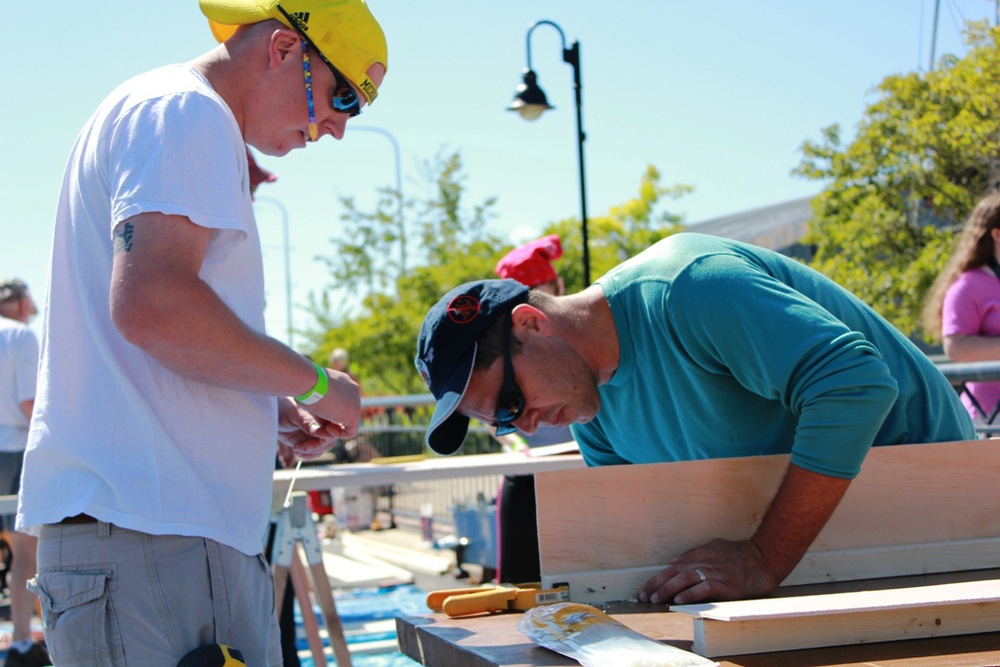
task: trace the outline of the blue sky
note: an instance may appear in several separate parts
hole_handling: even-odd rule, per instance
[[[465,166],[468,204],[498,197],[493,229],[516,243],[536,237],[550,221],[580,215],[572,68],[562,62],[558,31],[542,25],[532,33],[532,64],[554,110],[531,124],[505,110],[526,66],[525,36],[532,23],[546,18],[560,25],[568,41],[580,41],[588,210],[593,217],[633,196],[647,164],[662,171],[664,184],[688,183],[695,192],[669,205],[690,223],[817,193],[823,185],[791,176],[803,140],[818,140],[821,128],[837,122],[849,138],[872,97],[868,92],[887,75],[928,69],[935,0],[626,0],[599,3],[586,0],[368,0],[388,36],[390,68],[377,102],[349,125],[344,141],[328,139],[282,158],[261,157],[260,163],[279,174],[279,182],[262,186],[257,207],[264,246],[268,291],[267,322],[272,335],[284,340],[287,320],[282,210],[289,220],[293,325],[299,329],[311,324],[301,305],[330,282],[317,256],[332,254],[331,237],[343,235],[341,196],[354,196],[362,208],[373,205],[377,187],[397,185],[392,142],[374,131],[351,131],[351,124],[390,131],[400,148],[404,195],[420,194],[419,165],[439,153],[461,152]],[[17,56],[0,73],[0,212],[4,234],[0,249],[0,275],[22,276],[40,297],[44,292],[56,201],[66,158],[78,131],[101,99],[123,79],[159,65],[194,58],[215,45],[195,0],[103,0],[99,8],[71,0],[55,0],[44,23],[23,21],[7,28],[7,53]],[[940,0],[936,53],[964,54],[961,31],[965,19],[995,19],[995,0]]]

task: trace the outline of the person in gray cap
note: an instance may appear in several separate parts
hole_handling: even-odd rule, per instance
[[[17,494],[19,490],[24,451],[27,443],[29,424],[34,407],[39,349],[36,337],[27,325],[37,313],[37,308],[26,284],[18,278],[0,280],[0,495]],[[30,667],[52,664],[45,649],[33,640],[30,631],[30,622],[38,598],[26,588],[26,582],[36,574],[36,539],[31,535],[14,530],[15,514],[5,514],[0,519],[8,535],[11,554],[11,567],[8,578],[12,627],[12,641],[5,664],[11,667]]]
[[[974,439],[976,432],[954,389],[924,354],[867,305],[819,273],[790,258],[750,245],[701,234],[683,233],[668,237],[611,271],[581,293],[556,297],[528,289],[513,280],[472,282],[449,291],[427,314],[418,339],[416,365],[437,401],[426,442],[437,453],[450,454],[460,449],[471,417],[497,426],[497,431],[533,433],[540,424],[569,425],[588,465],[614,465],[790,453],[790,464],[781,485],[751,539],[742,541],[715,540],[685,553],[643,585],[637,595],[644,601],[684,604],[707,599],[738,599],[768,594],[792,571],[839,503],[871,446]]]
[[[25,325],[38,313],[36,304],[25,282],[17,278],[9,278],[0,281],[0,310],[5,318],[18,321]]]

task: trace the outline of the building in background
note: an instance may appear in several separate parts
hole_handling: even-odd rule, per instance
[[[806,232],[812,214],[809,203],[812,196],[688,224],[686,230],[692,232],[705,233],[748,243],[772,250],[788,256],[808,262],[813,258],[814,247],[804,245],[799,242]]]

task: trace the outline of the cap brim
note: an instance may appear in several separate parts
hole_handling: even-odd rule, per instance
[[[220,44],[232,37],[236,30],[240,26],[231,24],[223,24],[209,19],[208,22],[213,36],[216,40]]]
[[[466,391],[472,372],[476,354],[476,344],[459,362],[452,373],[446,381],[440,396],[436,397],[435,409],[426,436],[426,442],[432,451],[441,455],[451,455],[458,451],[464,442],[468,430],[469,418],[456,411]]]

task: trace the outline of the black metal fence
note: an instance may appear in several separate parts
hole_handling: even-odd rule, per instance
[[[367,398],[363,399],[363,420],[360,434],[377,456],[386,457],[415,456],[425,453],[424,436],[432,415],[434,402],[431,393],[421,395]],[[499,452],[500,446],[484,427],[472,427],[460,454],[466,455]]]
[[[435,456],[425,447],[424,438],[433,411],[434,401],[431,394],[403,396],[367,397],[362,399],[362,422],[357,439],[341,442],[327,454],[303,465],[319,465],[376,462],[412,457]],[[375,511],[389,513],[391,525],[395,525],[397,518],[420,518],[430,512],[436,521],[451,521],[453,508],[466,506],[477,502],[480,496],[491,502],[497,494],[502,475],[478,475],[464,478],[402,483],[363,490],[370,495]],[[456,455],[499,453],[502,448],[485,427],[474,422],[463,446]],[[323,493],[314,510],[332,509],[333,493]]]
[[[1000,433],[1000,421],[997,416],[1000,411],[1000,400],[994,405],[981,405],[968,389],[967,382],[985,382],[1000,381],[1000,361],[986,361],[984,362],[947,363],[936,364],[941,371],[958,392],[968,397],[978,414],[975,425],[978,433],[983,436],[990,436]]]

